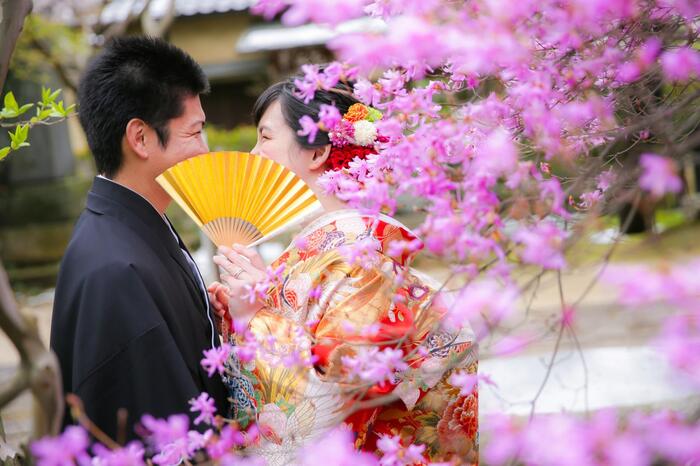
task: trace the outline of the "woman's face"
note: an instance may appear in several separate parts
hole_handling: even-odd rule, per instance
[[[306,149],[300,146],[296,140],[294,132],[287,124],[284,118],[279,100],[270,105],[264,113],[257,128],[257,142],[251,153],[260,155],[282,164],[308,183],[314,180],[319,174],[314,162],[315,149]]]

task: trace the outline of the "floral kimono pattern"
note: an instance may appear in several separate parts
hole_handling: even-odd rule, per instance
[[[272,266],[284,266],[281,284],[269,292],[265,307],[254,316],[248,326],[258,341],[272,340],[282,353],[306,347],[317,359],[312,368],[291,368],[259,356],[243,365],[232,355],[225,378],[231,394],[232,416],[245,424],[254,415],[263,439],[251,452],[264,456],[270,464],[289,464],[295,448],[340,423],[345,423],[354,433],[357,448],[376,453],[376,441],[383,435],[399,435],[404,445],[415,443],[426,445],[425,456],[431,461],[455,461],[459,464],[478,464],[478,393],[476,388],[465,396],[447,380],[455,370],[476,374],[478,362],[473,334],[470,328],[450,332],[440,326],[441,317],[446,311],[446,305],[428,278],[409,268],[413,254],[404,252],[391,254],[390,244],[394,241],[411,241],[417,239],[408,229],[389,217],[368,218],[351,209],[326,214],[305,228]],[[342,361],[344,356],[355,357],[372,348],[400,348],[410,369],[396,374],[393,380],[375,385],[349,377]],[[368,270],[351,262],[342,248],[369,237],[376,241],[378,262]],[[232,336],[231,341],[240,343],[240,337]],[[388,401],[374,403],[381,396]]]

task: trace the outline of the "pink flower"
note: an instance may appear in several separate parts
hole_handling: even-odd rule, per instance
[[[622,65],[618,71],[618,78],[625,82],[631,82],[639,78],[641,74],[646,71],[656,60],[662,48],[662,41],[657,37],[651,37],[641,46],[635,55],[634,61],[628,62]]]
[[[496,279],[486,278],[472,282],[461,290],[458,295],[445,318],[445,323],[455,329],[459,329],[467,323],[474,322],[483,318],[487,320],[491,325],[495,325],[514,312],[518,294],[516,289],[510,285],[502,285]]]
[[[617,78],[624,83],[630,83],[638,79],[641,73],[641,70],[639,64],[635,62],[629,62],[620,66],[618,70]]]
[[[689,464],[700,459],[700,451],[696,441],[700,432],[697,425],[681,422],[684,416],[673,412],[648,413],[637,411],[626,414],[609,409],[596,412],[588,418],[563,413],[536,416],[528,422],[521,421],[499,414],[488,416],[481,425],[489,437],[500,441],[486,443],[482,456],[488,464],[501,465],[514,463],[527,465],[549,466],[594,464],[598,465],[621,464],[637,466],[652,464],[662,459],[671,464]]]
[[[381,94],[374,86],[371,82],[365,79],[358,79],[354,86],[354,95],[363,103],[375,107],[380,103]]]
[[[309,242],[307,237],[305,236],[299,236],[293,241],[294,247],[302,251],[304,251],[308,248]]]
[[[330,105],[322,104],[320,107],[319,120],[323,128],[327,131],[336,126],[340,121],[342,117],[338,109],[334,105]]]
[[[604,172],[598,175],[597,182],[597,188],[604,193],[608,190],[617,179],[617,175],[611,170],[613,169],[609,169]]]
[[[639,186],[656,197],[661,197],[668,193],[677,193],[681,191],[682,187],[682,182],[677,173],[677,165],[673,160],[653,153],[646,153],[641,155],[640,160],[640,164],[642,168],[642,174],[639,179]]]
[[[448,383],[455,387],[460,389],[460,396],[466,396],[470,394],[476,386],[478,381],[478,374],[470,374],[465,371],[456,371],[448,378]]]
[[[357,451],[354,447],[354,441],[353,434],[348,430],[341,427],[337,427],[324,435],[318,440],[301,449],[297,457],[297,463],[301,466],[376,466],[377,462],[376,457],[370,453]]]
[[[392,436],[386,435],[382,435],[377,442],[377,449],[383,453],[378,465],[382,466],[402,466],[427,463],[427,459],[422,455],[426,448],[424,444],[413,444],[406,447],[402,446],[399,435]]]
[[[253,333],[245,328],[240,333],[244,335],[243,342],[238,344],[232,348],[233,353],[236,355],[241,363],[246,363],[254,360],[260,348],[260,345]]]
[[[200,362],[202,366],[207,372],[210,378],[215,373],[223,374],[225,370],[225,366],[224,365],[230,355],[231,347],[229,344],[223,344],[222,346],[203,351],[205,356]]]
[[[186,439],[189,427],[189,416],[182,414],[168,416],[167,420],[163,419],[157,419],[147,414],[142,417],[141,422],[143,426],[148,432],[147,438],[156,449],[160,449],[167,445],[182,439]]]
[[[320,79],[321,74],[318,65],[306,64],[301,67],[304,77],[301,79],[295,79],[294,83],[297,89],[296,96],[303,100],[305,104],[308,103],[314,98]]]
[[[320,284],[311,289],[308,296],[309,300],[313,300],[317,301],[320,300],[323,290],[322,284],[321,286]]]
[[[667,282],[662,275],[643,265],[610,265],[604,272],[601,278],[606,282],[618,289],[618,301],[623,304],[629,306],[635,306],[658,301],[664,298],[666,293]]]
[[[189,459],[191,455],[186,438],[176,440],[172,443],[162,446],[157,454],[153,458],[153,463],[162,466],[177,466],[181,464],[184,459]]]
[[[666,319],[661,332],[655,340],[656,345],[665,355],[671,364],[687,376],[691,382],[700,388],[700,298],[696,297],[697,309],[693,312],[681,312]]]
[[[66,466],[73,465],[76,460],[79,465],[87,465],[90,463],[89,456],[86,451],[89,445],[89,440],[87,432],[81,427],[75,426],[69,426],[62,434],[56,437],[45,437],[32,443],[30,449],[37,461],[37,466]]]
[[[541,266],[547,269],[559,269],[565,266],[565,261],[562,251],[565,233],[551,221],[544,221],[532,227],[524,227],[514,233],[513,240],[525,246],[519,256],[524,262]]]
[[[662,55],[660,60],[662,69],[665,76],[669,81],[682,82],[686,81],[694,77],[696,78],[700,76],[700,53],[696,50],[690,47],[682,47],[675,49],[666,51]]]
[[[320,23],[327,23],[332,25],[336,25],[344,21],[356,18],[362,15],[365,0],[306,0],[302,1],[292,1],[287,3],[291,6],[282,16],[282,20],[283,24],[291,26],[303,24],[309,21]]]
[[[288,6],[288,2],[285,0],[258,0],[250,9],[251,13],[263,16],[268,21],[273,19],[276,15],[282,11]]]
[[[338,248],[339,253],[347,260],[348,264],[354,266],[358,266],[366,270],[370,270],[377,267],[381,259],[380,253],[381,251],[381,245],[379,241],[372,236],[367,236],[351,244],[345,245]]]
[[[508,132],[501,128],[493,131],[479,147],[475,161],[475,165],[477,172],[481,172],[492,175],[496,177],[507,174],[514,170],[518,159],[518,153],[511,136]]]
[[[406,79],[404,74],[397,70],[387,70],[379,81],[382,87],[384,92],[392,94],[396,94],[400,93],[403,89],[405,84]]]
[[[95,455],[92,462],[92,466],[145,466],[144,455],[144,449],[141,443],[137,441],[132,441],[125,446],[115,450],[111,450],[100,444],[93,445],[93,451]]]
[[[270,290],[281,285],[283,278],[283,273],[286,266],[284,262],[275,269],[273,269],[271,265],[266,268],[266,276],[260,281],[253,284],[247,283],[243,286],[247,294],[241,297],[248,300],[252,304],[257,300],[261,302],[264,302]],[[245,330],[245,327],[236,330],[237,332],[241,332]]]
[[[534,340],[533,336],[526,335],[506,335],[497,340],[491,348],[491,354],[498,356],[514,355],[523,352]]]
[[[662,49],[663,45],[661,39],[655,36],[648,38],[640,48],[637,54],[637,58],[639,62],[642,67],[649,67],[655,62],[659,55]]]
[[[319,129],[317,124],[309,115],[303,115],[299,121],[302,129],[297,131],[297,134],[301,136],[308,136],[308,142],[309,144],[313,143],[316,137],[317,133]]]
[[[203,422],[207,424],[212,424],[214,420],[214,416],[216,412],[215,400],[210,397],[208,393],[201,393],[199,397],[191,399],[189,403],[191,407],[189,412],[199,413],[198,417],[194,421],[195,425],[198,425]]]
[[[330,89],[337,85],[340,80],[346,73],[342,64],[338,62],[333,62],[324,67],[323,71],[320,76],[320,86],[325,89]]]
[[[366,382],[383,384],[387,381],[391,381],[394,377],[396,373],[407,370],[409,366],[403,361],[404,355],[402,350],[387,347],[380,351],[377,347],[359,347],[356,356],[342,356],[341,360],[344,368],[347,369],[350,377],[357,377],[361,380]]]
[[[244,456],[239,454],[235,454],[231,453],[221,458],[220,462],[220,466],[268,466],[269,463],[262,457],[256,456]]]

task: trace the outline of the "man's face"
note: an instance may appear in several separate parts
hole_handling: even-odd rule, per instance
[[[203,129],[205,121],[205,115],[198,95],[183,98],[183,105],[184,111],[182,115],[171,120],[168,125],[169,135],[166,146],[162,147],[156,138],[150,138],[148,153],[152,155],[154,172],[156,176],[180,162],[192,157],[209,151],[208,146],[204,140]]]

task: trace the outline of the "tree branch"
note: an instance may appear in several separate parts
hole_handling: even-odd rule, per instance
[[[37,438],[45,435],[58,433],[63,414],[62,385],[58,360],[52,352],[44,347],[37,330],[30,322],[21,315],[4,268],[0,261],[0,327],[8,336],[19,352],[21,361],[19,370],[14,380],[0,395],[0,409],[18,396],[27,385],[31,389],[34,400],[34,421],[32,438]]]
[[[17,40],[22,30],[25,18],[32,10],[32,0],[0,0],[0,91],[3,87],[8,72],[11,57],[16,45]]]

